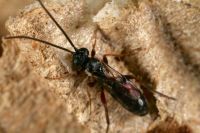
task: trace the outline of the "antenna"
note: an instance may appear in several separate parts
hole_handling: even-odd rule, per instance
[[[74,52],[62,47],[56,45],[46,41],[31,37],[27,36],[10,36],[6,37],[3,38],[7,39],[27,39],[37,41],[50,46],[60,49],[66,51],[70,53],[74,53]]]
[[[56,25],[62,32],[71,45],[74,49],[76,52],[77,50],[77,49],[69,37],[64,30],[58,23],[51,14],[46,8],[42,2],[40,1],[42,0],[38,0],[38,1],[42,7],[52,20]]]
[[[162,93],[155,90],[146,88],[143,84],[140,84],[142,89],[144,89],[148,91],[156,94],[160,96],[171,100],[176,101],[177,99],[173,97],[171,97]]]

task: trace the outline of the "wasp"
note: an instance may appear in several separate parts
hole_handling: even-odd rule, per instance
[[[58,28],[59,28],[70,44],[73,47],[74,51],[64,48],[46,41],[36,38],[28,36],[21,35],[17,36],[8,36],[3,38],[8,39],[27,39],[36,41],[41,43],[42,44],[47,45],[63,50],[68,53],[72,54],[72,70],[78,72],[84,72],[95,78],[100,84],[101,86],[101,100],[104,106],[107,125],[106,132],[108,132],[110,123],[108,112],[107,104],[104,92],[104,89],[126,109],[131,112],[140,116],[143,116],[149,113],[149,107],[147,99],[144,95],[142,90],[138,87],[130,80],[131,78],[125,75],[123,75],[110,66],[108,64],[106,56],[105,55],[103,60],[99,60],[99,59],[95,57],[95,53],[94,46],[91,52],[91,57],[89,51],[87,48],[77,48],[64,30],[58,23],[44,5],[41,0],[38,0],[41,6],[45,11]],[[162,95],[161,93],[158,94]]]

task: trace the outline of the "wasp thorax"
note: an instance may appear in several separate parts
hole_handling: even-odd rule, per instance
[[[105,74],[104,69],[104,68],[102,64],[98,59],[94,58],[90,58],[90,59],[86,66],[86,70],[87,72],[93,74],[91,75],[97,76],[103,78],[105,76],[104,72]]]

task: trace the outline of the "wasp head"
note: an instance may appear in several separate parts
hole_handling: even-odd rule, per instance
[[[89,56],[89,52],[88,49],[84,48],[82,48],[78,49],[74,54],[73,52],[73,57],[72,66],[73,70],[78,71],[84,70],[87,62],[88,62],[89,57],[87,56]]]

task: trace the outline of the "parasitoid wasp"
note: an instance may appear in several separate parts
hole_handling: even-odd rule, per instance
[[[38,0],[41,6],[45,11],[51,19],[61,31],[69,42],[72,47],[73,47],[74,51],[64,48],[46,41],[40,39],[22,35],[16,36],[8,36],[4,38],[7,39],[28,39],[36,41],[41,42],[41,44],[49,45],[56,48],[63,50],[72,54],[72,68],[74,71],[81,72],[85,72],[88,74],[93,76],[101,85],[101,100],[104,106],[107,125],[106,132],[108,132],[109,128],[110,122],[108,114],[107,104],[104,92],[104,88],[115,99],[126,109],[131,112],[140,116],[144,116],[145,115],[149,112],[149,108],[147,99],[146,98],[143,94],[142,90],[138,87],[132,82],[131,81],[129,76],[123,75],[108,65],[106,56],[104,56],[104,60],[100,60],[96,58],[95,57],[95,53],[94,46],[91,52],[91,57],[89,51],[87,48],[77,48],[73,43],[67,34],[54,18],[41,1],[42,0]],[[165,96],[165,95],[158,92],[154,91],[162,96]],[[171,98],[167,96],[166,96],[166,97]]]

